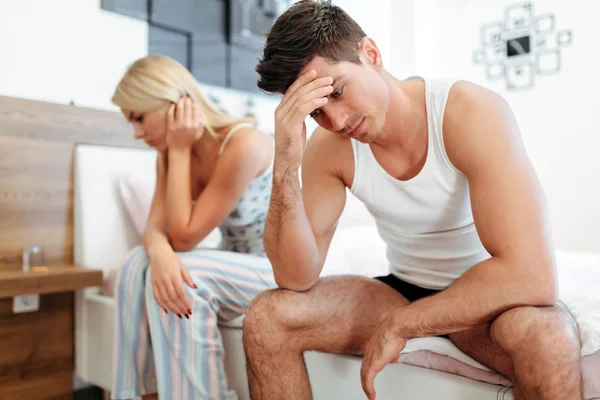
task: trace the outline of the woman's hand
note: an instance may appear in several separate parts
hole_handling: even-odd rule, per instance
[[[180,317],[184,316],[188,318],[191,313],[191,305],[186,295],[183,285],[183,280],[190,288],[197,288],[185,266],[174,251],[170,250],[163,250],[150,256],[150,264],[153,293],[155,298],[160,306],[165,312],[172,311]]]
[[[202,137],[204,130],[204,125],[201,119],[199,106],[193,103],[190,97],[181,97],[176,105],[172,104],[169,109],[167,116],[167,134],[166,141],[168,150],[189,149]]]

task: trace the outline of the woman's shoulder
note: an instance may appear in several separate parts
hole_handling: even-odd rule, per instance
[[[256,151],[256,149],[263,149],[268,151],[274,147],[274,141],[273,137],[253,123],[244,121],[231,125],[226,132],[220,149],[221,154],[229,148],[241,150],[249,149],[248,150]]]

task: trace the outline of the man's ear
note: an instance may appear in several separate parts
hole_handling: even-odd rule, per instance
[[[380,69],[382,66],[382,57],[377,45],[374,40],[368,37],[365,37],[359,42],[358,47],[359,54],[364,62],[375,67],[376,69]]]

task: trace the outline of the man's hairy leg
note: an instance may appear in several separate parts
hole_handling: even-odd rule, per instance
[[[362,355],[365,345],[379,324],[395,309],[408,304],[407,300],[393,289],[376,280],[357,276],[323,278],[308,292],[297,292],[276,289],[259,295],[248,308],[244,320],[244,346],[246,354],[251,397],[255,400],[266,399],[312,399],[307,371],[302,352],[313,350],[330,353]]]
[[[491,323],[466,331],[450,335],[451,340],[464,352],[479,362],[503,374],[513,383],[515,399],[583,399],[580,366],[580,344],[576,324],[566,309],[560,306],[552,307],[521,307],[510,310],[502,314]]]

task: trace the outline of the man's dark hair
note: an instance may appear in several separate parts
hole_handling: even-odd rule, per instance
[[[258,87],[268,93],[284,93],[297,78],[304,67],[317,55],[333,62],[347,61],[359,64],[357,45],[366,35],[360,26],[345,12],[339,7],[331,4],[331,0],[301,0],[294,4],[277,19],[268,33],[262,59],[255,69],[259,73]]]

